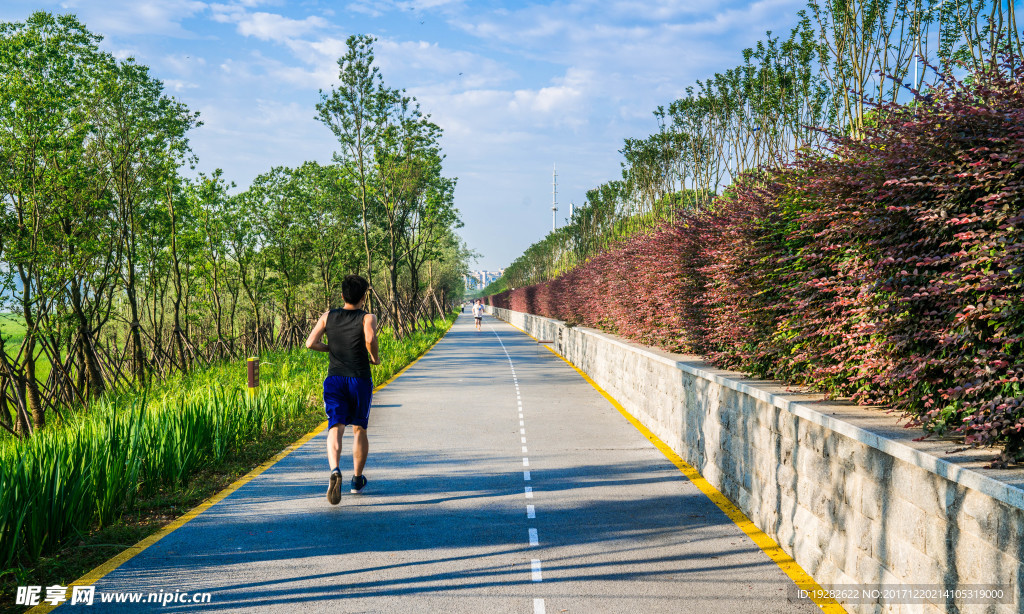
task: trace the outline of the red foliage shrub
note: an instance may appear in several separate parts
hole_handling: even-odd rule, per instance
[[[843,245],[846,254],[823,257],[823,268],[835,272],[835,284],[849,301],[844,310],[854,327],[842,341],[850,376],[861,399],[892,404],[933,430],[958,429],[973,443],[1005,443],[1004,461],[1024,455],[1024,411],[1020,381],[1024,374],[1021,354],[1024,326],[1020,291],[1024,276],[1024,216],[1024,72],[1018,68],[973,75],[970,83],[948,83],[918,107],[887,107],[866,139],[841,142],[836,156],[806,162],[812,181],[803,189],[839,212],[821,225],[819,245]]]
[[[861,402],[886,404],[909,415],[930,431],[959,431],[973,444],[1004,444],[1002,462],[1024,458],[1024,361],[1020,358],[1024,340],[1024,88],[1024,70],[1006,68],[972,76],[969,82],[950,81],[914,105],[881,107],[861,139],[835,139],[833,152],[803,157],[793,169],[743,176],[717,200],[713,209],[647,235],[632,238],[550,282],[490,297],[490,304],[601,328],[645,344],[704,354],[717,365],[807,384],[830,394],[850,396]]]
[[[683,271],[697,259],[692,256],[695,249],[685,227],[681,224],[630,238],[614,249],[602,252],[568,273],[547,283],[516,289],[486,298],[488,304],[563,320],[572,324],[584,324],[617,334],[631,340],[676,351],[694,351],[692,328],[687,322],[696,321],[693,301],[686,302],[697,293],[680,292],[691,278],[683,275]]]

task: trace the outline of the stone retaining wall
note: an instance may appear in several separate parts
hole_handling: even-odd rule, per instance
[[[675,355],[636,345],[591,329],[566,326],[559,321],[491,307],[492,314],[553,345],[558,352],[581,369],[738,506],[825,588],[848,585],[862,589],[918,586],[944,590],[998,584],[1011,594],[1011,603],[978,605],[952,597],[921,604],[891,603],[843,604],[850,612],[1021,612],[1024,580],[1024,491],[1015,485],[922,451],[908,441],[888,438],[832,415],[852,411],[848,406],[809,401],[810,395],[786,394],[786,388],[710,367],[697,358]]]

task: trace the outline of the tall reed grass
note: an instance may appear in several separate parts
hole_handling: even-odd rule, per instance
[[[29,439],[0,438],[0,570],[14,566],[31,566],[41,557],[58,549],[67,539],[116,521],[138,496],[155,493],[158,489],[183,487],[200,468],[222,463],[244,444],[286,426],[299,416],[320,410],[320,386],[328,364],[326,354],[299,350],[273,352],[261,357],[261,380],[257,395],[246,394],[244,361],[216,366],[160,382],[148,390],[106,397],[87,411],[70,418],[66,424],[42,430]],[[451,322],[441,321],[399,341],[386,331],[379,337],[383,364],[372,367],[375,384],[383,383],[421,354],[446,331]]]

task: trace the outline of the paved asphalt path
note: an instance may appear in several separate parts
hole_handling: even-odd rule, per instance
[[[343,464],[346,486],[341,504],[333,507],[324,499],[328,474],[322,433],[219,503],[126,563],[97,583],[97,591],[210,592],[213,600],[206,605],[95,605],[82,611],[241,612],[674,612],[814,612],[816,606],[786,600],[792,581],[574,370],[529,337],[499,320],[485,316],[483,332],[476,332],[467,314],[432,351],[375,397],[370,424],[369,484],[364,495],[348,495],[350,437],[346,434]]]

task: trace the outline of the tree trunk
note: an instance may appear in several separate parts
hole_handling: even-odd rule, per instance
[[[179,255],[177,249],[177,227],[176,213],[171,189],[168,185],[165,190],[170,216],[171,233],[170,238],[174,290],[175,294],[172,304],[174,325],[173,330],[172,350],[177,352],[180,370],[185,373],[188,369],[188,361],[183,337],[184,332],[181,326],[181,307],[183,296],[183,287]]]
[[[36,379],[36,361],[35,356],[36,336],[36,324],[32,311],[31,289],[33,285],[30,275],[19,266],[19,274],[21,278],[23,291],[21,296],[22,308],[22,313],[26,329],[24,341],[25,356],[24,361],[24,373],[22,397],[27,403],[27,411],[31,413],[33,423],[36,428],[43,428],[45,424],[45,410]]]
[[[35,354],[35,345],[34,332],[28,332],[26,336],[25,380],[28,409],[31,414],[34,428],[39,429],[46,427],[45,408],[42,401],[42,397],[38,386]]]
[[[82,354],[88,390],[88,396],[94,399],[99,397],[105,389],[105,385],[93,344],[91,329],[83,308],[80,282],[76,279],[71,285],[72,310],[78,322],[79,344]]]
[[[139,312],[135,285],[134,272],[130,270],[129,275],[129,282],[127,286],[127,292],[131,318],[130,329],[130,335],[132,351],[132,362],[131,369],[137,383],[142,384],[146,378],[146,364],[141,335],[141,325],[139,319]]]

